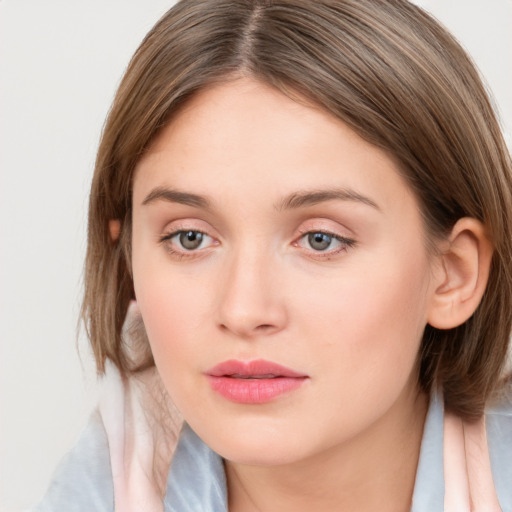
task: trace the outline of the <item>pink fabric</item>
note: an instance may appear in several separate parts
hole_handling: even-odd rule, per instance
[[[472,425],[463,421],[458,417],[449,413],[445,413],[444,420],[444,465],[445,485],[444,512],[501,512],[492,477],[486,431],[485,416]]]
[[[102,396],[99,408],[108,439],[114,488],[115,512],[163,512],[163,499],[165,495],[168,471],[177,443],[182,423],[179,413],[166,403],[165,411],[174,410],[165,422],[160,421],[161,407],[161,393],[158,375],[155,370],[148,370],[136,378],[123,379],[114,365],[109,362],[103,384]]]
[[[112,362],[106,361],[106,373],[103,378],[99,409],[108,439],[113,480],[115,507],[115,512],[164,512],[163,501],[166,490],[167,476],[183,422],[181,415],[169,398],[158,374],[154,367],[125,379]],[[131,356],[136,360],[138,342],[131,338],[133,332],[132,328],[141,317],[134,300],[129,308],[123,329],[123,340]]]

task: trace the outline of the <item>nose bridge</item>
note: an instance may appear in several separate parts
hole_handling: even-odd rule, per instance
[[[237,335],[246,337],[264,333],[268,334],[280,330],[286,321],[286,314],[284,304],[280,296],[280,292],[277,280],[278,266],[277,258],[272,253],[271,249],[252,239],[241,244],[232,250],[220,277],[222,284],[219,299],[219,325]]]

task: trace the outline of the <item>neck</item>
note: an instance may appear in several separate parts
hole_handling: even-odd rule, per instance
[[[225,462],[229,494],[229,512],[287,512],[343,510],[347,512],[362,512],[378,510],[382,512],[406,512],[410,510],[428,400],[424,394],[415,392],[404,393],[382,418],[363,432],[335,447],[306,459],[285,465],[260,467],[237,464],[229,461]]]

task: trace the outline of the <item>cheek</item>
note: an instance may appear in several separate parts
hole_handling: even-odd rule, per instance
[[[161,353],[170,353],[181,347],[193,349],[194,333],[205,323],[205,307],[208,299],[201,292],[201,286],[197,287],[188,280],[184,281],[164,274],[157,276],[144,276],[135,288],[138,303],[155,358]]]
[[[197,389],[197,378],[205,368],[201,368],[198,354],[205,353],[205,346],[199,342],[205,337],[198,335],[205,322],[204,305],[205,298],[200,296],[196,287],[189,285],[183,285],[177,278],[172,279],[168,277],[167,282],[164,277],[156,280],[145,279],[141,281],[136,289],[137,299],[148,337],[155,364],[167,391],[178,408],[184,412],[201,406],[201,397],[186,390]]]
[[[135,294],[145,327],[157,368],[162,376],[178,374],[182,366],[179,362],[185,357],[192,357],[194,350],[194,342],[197,338],[194,334],[204,322],[206,301],[205,289],[193,274],[189,275],[170,265],[168,256],[164,251],[155,249],[148,240],[134,230],[132,262]]]
[[[428,262],[422,251],[417,251],[413,259],[409,253],[398,255],[391,253],[378,259],[378,264],[367,265],[363,264],[337,279],[326,280],[321,287],[309,282],[308,294],[302,296],[298,310],[302,313],[300,330],[307,338],[316,340],[313,353],[322,354],[322,362],[330,362],[341,370],[338,374],[349,375],[364,386],[375,381],[368,374],[384,379],[398,378],[403,381],[411,371],[416,358],[426,322],[429,291]]]

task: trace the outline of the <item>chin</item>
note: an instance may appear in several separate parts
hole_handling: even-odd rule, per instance
[[[252,443],[246,440],[245,442],[236,443],[232,443],[228,446],[223,444],[212,448],[227,461],[242,465],[266,467],[288,465],[304,458],[305,454],[303,455],[296,446],[288,446],[281,444],[270,443],[264,441],[260,443]]]
[[[226,423],[222,420],[219,425],[211,421],[206,427],[204,421],[196,428],[193,422],[189,423],[191,427],[208,446],[225,459],[238,464],[262,466],[274,466],[288,464],[307,456],[307,444],[317,437],[308,432],[277,422],[258,418],[251,421],[231,421]]]

